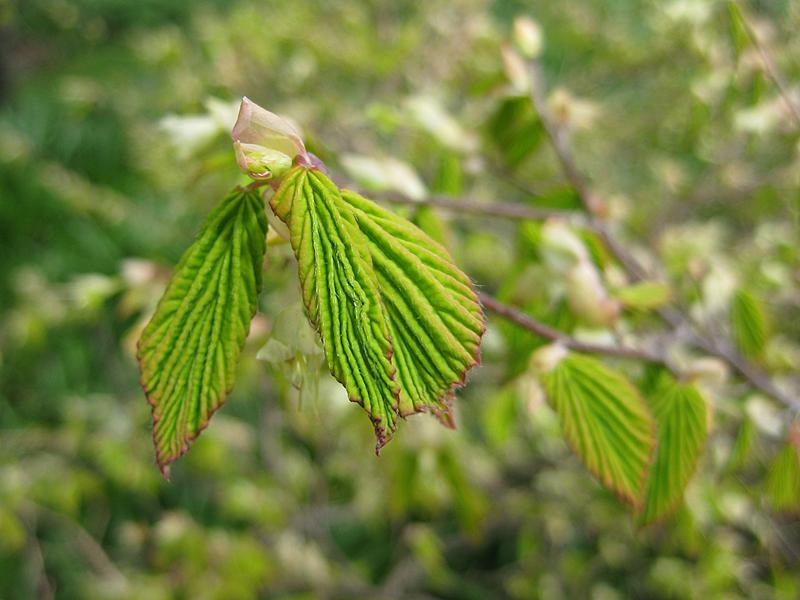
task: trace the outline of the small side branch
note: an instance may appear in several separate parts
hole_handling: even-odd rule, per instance
[[[756,30],[748,14],[741,5],[733,0],[740,14],[748,36],[759,55],[764,66],[767,75],[774,83],[796,125],[800,128],[800,109],[792,96],[790,89],[785,78],[773,60],[765,45],[760,39]]]
[[[479,297],[482,304],[489,311],[508,320],[518,326],[534,333],[539,336],[562,345],[577,352],[596,354],[628,359],[638,360],[667,365],[662,357],[640,349],[624,346],[616,346],[586,343],[553,328],[537,320],[523,311],[503,303],[488,294],[480,293]]]
[[[386,193],[374,195],[377,199],[390,203],[417,206],[431,206],[455,213],[465,213],[497,218],[528,220],[536,220],[559,219],[577,225],[590,226],[583,215],[571,211],[548,209],[518,203],[504,202],[485,202],[476,200],[439,195],[434,195],[421,199],[412,199],[404,195],[396,193]]]

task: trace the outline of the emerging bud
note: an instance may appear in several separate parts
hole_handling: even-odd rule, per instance
[[[310,159],[299,133],[288,121],[266,110],[244,97],[241,103],[238,118],[232,131],[237,162],[244,173],[256,180],[266,180],[279,177],[289,169],[296,157],[300,157],[300,161],[309,163]]]
[[[538,57],[542,50],[543,44],[543,38],[541,30],[538,24],[533,20],[528,17],[519,17],[515,19],[513,27],[513,37],[516,45],[524,57],[531,59]]]
[[[504,44],[501,48],[501,54],[505,72],[516,94],[523,94],[528,92],[530,85],[530,80],[527,69],[527,65],[521,56],[514,50],[514,49]]]
[[[620,305],[618,301],[609,297],[596,267],[589,260],[581,260],[568,271],[566,279],[566,292],[568,304],[577,317],[586,324],[595,327],[610,327],[617,321],[620,310]]]
[[[561,344],[555,343],[540,348],[531,356],[530,365],[535,375],[540,375],[548,373],[555,369],[561,361],[569,355],[569,350]]]

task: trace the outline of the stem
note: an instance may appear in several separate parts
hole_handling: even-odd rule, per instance
[[[766,47],[760,40],[747,12],[741,7],[739,3],[732,0],[739,10],[743,22],[748,36],[759,54],[767,75],[773,82],[777,88],[789,112],[798,126],[800,126],[800,108],[794,101],[785,78],[776,65]]]
[[[377,199],[392,203],[416,206],[430,206],[456,213],[467,213],[497,218],[507,218],[529,220],[561,219],[576,225],[589,226],[584,216],[576,212],[541,208],[517,203],[505,202],[486,202],[464,198],[458,198],[441,195],[435,195],[417,200],[395,193],[378,194]]]
[[[118,585],[127,587],[129,582],[126,577],[117,567],[107,554],[98,541],[76,521],[64,514],[57,512],[35,503],[30,503],[29,506],[38,517],[63,525],[71,531],[72,541],[82,553],[91,567],[99,574]]]
[[[662,357],[637,348],[586,343],[576,339],[537,320],[523,311],[503,303],[489,295],[480,292],[479,297],[484,307],[495,314],[504,318],[524,329],[528,330],[544,338],[560,344],[575,351],[650,362],[668,366]]]

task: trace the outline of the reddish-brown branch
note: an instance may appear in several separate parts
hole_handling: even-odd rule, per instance
[[[560,344],[575,351],[650,362],[662,364],[666,364],[663,358],[645,350],[624,346],[586,343],[568,335],[541,322],[524,312],[514,307],[505,304],[487,294],[481,293],[479,296],[482,304],[489,311],[508,320],[522,328],[530,331],[541,337]]]

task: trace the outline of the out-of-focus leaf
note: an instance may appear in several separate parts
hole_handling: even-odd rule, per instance
[[[4,507],[0,507],[0,551],[15,552],[19,551],[24,547],[27,535],[23,522],[19,518],[13,511]]]
[[[266,344],[257,352],[257,359],[269,362],[279,362],[295,358],[299,355],[322,355],[322,350],[317,341],[317,337],[304,314],[302,303],[295,302],[278,313],[275,318],[273,328]]]
[[[707,435],[707,413],[705,400],[696,388],[690,384],[673,381],[664,386],[651,397],[650,406],[657,425],[657,446],[645,488],[645,500],[640,516],[640,523],[647,524],[665,516],[676,508],[683,496],[684,490],[695,470]]]
[[[733,471],[738,469],[745,464],[751,451],[755,434],[755,428],[752,422],[749,418],[745,417],[742,421],[735,439],[726,467],[729,470]]]
[[[416,212],[414,216],[413,222],[418,227],[433,240],[440,244],[444,245],[449,233],[448,228],[446,223],[437,212],[436,209],[430,206],[421,206]]]
[[[477,533],[478,529],[487,509],[486,498],[470,482],[466,472],[464,466],[455,454],[450,448],[441,450],[438,454],[439,465],[445,480],[447,481],[451,490],[456,515],[462,527],[467,531],[473,534]]]
[[[549,371],[545,368],[541,380],[549,401],[559,416],[566,439],[587,467],[607,487],[624,500],[636,506],[641,505],[643,486],[647,470],[655,444],[653,421],[637,389],[622,375],[592,358],[578,354],[572,354],[563,358]]]
[[[346,388],[352,400],[361,404],[370,416],[376,431],[378,449],[390,439],[396,427],[396,417],[429,410],[451,425],[450,404],[454,388],[462,384],[467,370],[476,363],[484,319],[469,279],[455,267],[446,251],[413,225],[349,190],[340,191],[323,173],[298,167],[289,173],[271,202],[277,216],[289,225],[291,243],[298,260],[303,298],[308,316],[320,333],[330,370]]]
[[[730,314],[731,325],[735,341],[742,354],[751,358],[756,358],[762,356],[769,334],[768,318],[762,303],[746,290],[740,289],[734,295],[731,301]]]
[[[650,281],[643,281],[638,283],[630,285],[615,291],[614,296],[627,308],[645,311],[652,310],[661,306],[669,302],[671,295],[670,289],[664,282]]]
[[[800,451],[791,443],[787,443],[779,451],[771,463],[767,474],[766,487],[767,498],[774,509],[789,512],[800,511]]]
[[[498,447],[510,439],[514,426],[519,422],[518,395],[513,387],[508,386],[492,394],[483,408],[483,421],[485,434],[489,442]]]
[[[727,4],[730,21],[730,32],[734,50],[738,58],[749,43],[749,38],[745,21],[740,8],[735,0],[729,0]]]
[[[462,165],[462,159],[457,155],[449,152],[442,155],[439,161],[432,187],[434,192],[454,196],[461,194],[463,190],[464,169]]]
[[[375,158],[377,157],[348,154],[341,157],[342,165],[347,172],[358,184],[371,191],[392,191],[399,192],[414,200],[422,200],[427,194],[427,190],[424,184],[412,166],[407,163],[391,157]]]
[[[301,402],[308,400],[315,402],[318,396],[319,373],[323,360],[323,352],[318,342],[318,338],[305,316],[302,303],[296,302],[284,309],[276,316],[271,334],[265,345],[258,352],[255,358],[289,370],[289,378],[293,386],[300,390]]]
[[[449,114],[441,103],[431,96],[417,96],[408,99],[405,104],[408,112],[412,120],[429,133],[440,143],[446,147],[461,153],[467,153],[475,150],[477,145],[476,139],[472,133],[464,129],[453,116]]]
[[[233,387],[238,357],[248,332],[250,321],[255,313],[260,289],[267,226],[263,202],[257,192],[237,188],[211,213],[197,239],[183,256],[153,316],[143,332],[138,347],[142,386],[153,409],[153,423],[157,462],[167,477],[169,464],[186,452]]]
[[[595,265],[588,260],[580,260],[567,271],[566,278],[566,296],[570,308],[580,320],[590,326],[597,327],[605,327],[613,325],[619,317],[620,306],[618,301],[610,297]]]
[[[544,130],[529,97],[525,96],[511,96],[502,100],[496,110],[487,123],[487,135],[491,144],[496,148],[506,165],[512,169],[518,166],[537,149],[544,138]]]

